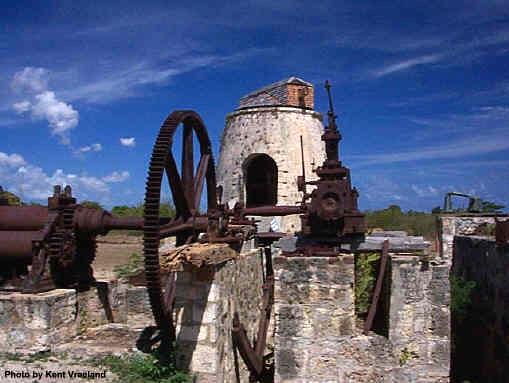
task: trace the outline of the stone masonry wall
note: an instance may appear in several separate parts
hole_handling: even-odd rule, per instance
[[[391,289],[389,324],[389,338],[392,348],[392,353],[397,358],[401,368],[395,368],[392,375],[396,382],[449,382],[450,354],[450,316],[449,265],[442,263],[429,262],[417,256],[405,255],[391,255]]]
[[[298,176],[302,174],[301,161],[300,136],[303,135],[304,157],[307,180],[315,179],[311,168],[321,165],[325,157],[324,144],[321,140],[323,129],[321,114],[313,111],[290,107],[260,107],[239,110],[228,115],[221,140],[221,148],[217,170],[218,184],[223,186],[223,202],[245,201],[245,182],[243,172],[243,166],[247,158],[252,154],[263,153],[273,158],[278,168],[278,183],[277,200],[278,204],[288,204],[293,205],[302,199],[302,193],[298,192],[296,180]],[[292,232],[300,229],[300,222],[297,216],[288,216],[281,219],[282,230]]]
[[[0,292],[0,344],[4,347],[3,352],[16,353],[32,353],[51,350],[70,341],[92,328],[111,323],[127,323],[131,329],[141,329],[154,323],[145,287],[132,287],[111,280],[107,281],[99,281],[87,291],[80,292],[70,289],[59,289],[37,294],[23,294],[18,292],[8,293]]]
[[[335,258],[313,257],[305,258],[275,257],[274,262],[276,280],[275,293],[275,382],[357,383],[370,382],[418,383],[449,382],[449,311],[448,266],[440,264],[431,264],[417,256],[409,254],[390,254],[391,264],[388,269],[390,284],[389,337],[370,332],[366,337],[355,324],[354,287],[354,256],[346,254]]]
[[[508,381],[509,371],[509,246],[496,246],[495,241],[487,238],[479,237],[456,236],[454,242],[454,255],[452,273],[456,278],[460,278],[465,283],[475,283],[469,295],[467,305],[455,310],[452,316],[453,334],[455,345],[452,355],[452,374],[456,381],[486,382],[503,383]]]
[[[252,251],[224,264],[206,269],[192,269],[178,273],[177,278],[176,312],[177,320],[177,342],[179,350],[179,367],[188,369],[196,378],[195,382],[248,382],[248,374],[243,361],[233,348],[231,338],[231,329],[234,311],[237,311],[250,339],[256,334],[260,313],[262,290],[262,269],[259,251]]]
[[[439,253],[442,258],[448,262],[452,263],[453,246],[454,236],[462,236],[475,235],[478,228],[484,225],[491,225],[495,224],[495,218],[502,220],[507,220],[509,217],[502,215],[494,216],[496,215],[469,214],[455,215],[444,215],[446,214],[438,216],[439,248]]]
[[[355,325],[354,298],[353,282],[354,278],[354,259],[352,255],[345,255],[341,257],[290,257],[278,256],[274,258],[275,286],[275,336],[274,340],[275,354],[275,382],[336,382],[340,373],[341,366],[338,359],[340,341],[354,335]]]
[[[59,289],[39,294],[24,294],[16,292],[10,293],[0,293],[0,345],[2,345],[2,352],[17,353],[49,351],[51,345],[72,340],[76,336],[78,327],[77,316],[77,302],[74,290]]]

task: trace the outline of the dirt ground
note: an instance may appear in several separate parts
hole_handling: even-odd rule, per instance
[[[128,264],[131,253],[137,253],[141,255],[143,251],[142,236],[135,236],[118,233],[112,233],[105,236],[101,236],[97,237],[97,254],[92,266],[94,271],[94,276],[98,279],[109,279],[114,277],[113,268],[118,265]]]

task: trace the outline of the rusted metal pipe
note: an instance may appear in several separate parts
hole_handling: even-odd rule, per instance
[[[120,230],[124,229],[129,230],[143,230],[143,218],[139,217],[115,217],[106,211],[97,209],[82,207],[78,207],[74,216],[74,224],[78,231],[93,235],[98,234],[104,235],[111,230]]]
[[[0,231],[0,257],[5,257],[10,258],[14,257],[31,259],[32,253],[32,241],[36,238],[39,233],[38,231]]]
[[[105,219],[105,225],[108,230],[142,230],[143,228],[144,221],[142,217],[123,217],[107,216]]]
[[[258,207],[244,208],[241,213],[245,216],[282,216],[294,214],[299,214],[303,212],[301,206],[260,206]]]
[[[39,206],[0,206],[0,231],[13,230],[38,230],[42,228],[46,222],[48,217],[48,211],[47,207]]]

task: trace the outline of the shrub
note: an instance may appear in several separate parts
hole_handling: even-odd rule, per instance
[[[139,271],[143,269],[143,258],[139,253],[134,252],[129,256],[129,260],[127,264],[122,265],[118,265],[113,268],[113,272],[114,272],[117,278],[125,278],[131,276],[135,274]]]
[[[191,379],[188,374],[178,370],[171,364],[163,362],[157,351],[151,354],[140,354],[121,357],[115,356],[110,356],[91,362],[96,366],[103,366],[107,368],[118,376],[118,382],[125,383],[190,383]]]
[[[451,312],[456,315],[459,320],[464,318],[471,303],[471,295],[472,291],[476,286],[476,281],[467,281],[460,277],[452,275],[450,279],[451,293]]]
[[[359,254],[356,256],[355,271],[355,307],[357,315],[367,313],[370,305],[376,280],[376,265],[380,258],[380,254],[376,253],[369,253],[367,254]]]

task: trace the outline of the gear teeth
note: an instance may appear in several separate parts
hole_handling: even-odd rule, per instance
[[[208,151],[211,155],[210,160],[212,165],[206,172],[207,184],[216,185],[214,160],[212,155],[210,138],[200,116],[194,111],[174,111],[167,118],[162,125],[153,148],[146,182],[144,220],[144,241],[145,273],[148,292],[151,306],[155,321],[162,333],[172,338],[175,334],[169,334],[168,329],[174,330],[172,314],[164,304],[163,300],[158,250],[159,246],[159,214],[162,179],[164,175],[168,153],[172,150],[173,137],[179,124],[188,118],[193,120],[193,128],[200,144],[200,149]],[[207,189],[207,194],[215,196],[216,191]]]

